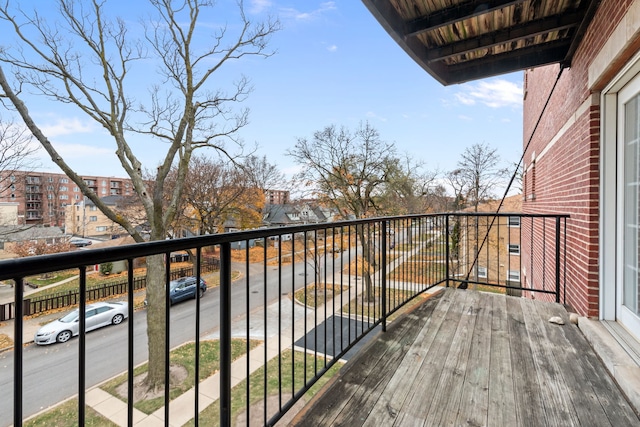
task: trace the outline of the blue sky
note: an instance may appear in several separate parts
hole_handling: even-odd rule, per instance
[[[231,64],[221,76],[220,86],[243,73],[251,79],[254,90],[242,106],[250,108],[250,124],[241,130],[240,136],[248,146],[257,144],[259,153],[290,175],[297,168],[285,153],[299,137],[311,137],[314,132],[332,124],[355,129],[360,122],[367,121],[379,131],[382,139],[396,144],[399,152],[407,152],[413,159],[423,161],[428,169],[453,170],[466,146],[484,142],[497,149],[506,164],[518,161],[522,148],[522,73],[516,73],[460,85],[444,87],[427,74],[388,35],[359,0],[314,1],[246,0],[245,5],[251,19],[263,19],[268,13],[279,18],[283,28],[271,38],[270,47],[278,52],[268,59],[252,58]],[[126,176],[114,155],[115,147],[100,128],[76,111],[40,102],[27,104],[37,121],[63,156],[79,173],[88,175]],[[219,0],[216,17],[207,18],[202,23],[214,27],[237,13],[232,0]],[[142,143],[135,147],[146,168],[152,169],[161,157],[158,148]],[[117,13],[128,17],[134,26],[137,11],[131,8],[132,1],[110,1],[118,5]],[[41,169],[58,171],[45,157]]]

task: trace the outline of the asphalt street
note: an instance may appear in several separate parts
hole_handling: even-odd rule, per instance
[[[23,417],[27,417],[78,393],[78,339],[74,338],[67,343],[44,346],[28,345],[23,349]],[[133,318],[118,326],[105,327],[87,334],[86,368],[86,384],[89,388],[127,370],[127,322],[134,322],[134,364],[145,362],[148,356],[146,326],[146,310],[135,311]],[[249,312],[262,311],[263,306],[277,301],[280,296],[302,287],[313,278],[313,267],[307,263],[307,281],[304,275],[304,265],[300,262],[294,266],[284,264],[280,270],[275,266],[249,265]],[[191,300],[171,307],[170,340],[172,348],[195,338],[195,301]],[[0,388],[3,392],[3,397],[0,401],[0,426],[10,425],[13,419],[13,351],[0,353]],[[219,323],[219,288],[212,288],[201,298],[201,337],[216,335]],[[232,318],[246,326],[246,300],[247,296],[246,275],[232,284]],[[327,270],[340,270],[340,256],[333,262],[328,259]],[[246,264],[237,264],[234,269],[244,272]],[[264,281],[266,271],[266,287]]]

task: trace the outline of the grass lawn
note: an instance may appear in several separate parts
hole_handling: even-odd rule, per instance
[[[170,394],[170,399],[173,399],[182,394],[194,386],[195,382],[195,343],[189,343],[171,351],[170,359],[172,364],[184,367],[187,371],[187,377],[181,384],[173,385]],[[212,340],[210,341],[201,341],[200,348],[200,380],[205,379],[214,374],[219,370],[219,340]],[[134,402],[134,407],[145,413],[150,414],[164,405],[164,395],[152,399]],[[120,398],[126,402],[126,397],[119,396],[116,389],[127,381],[127,374],[123,374],[104,384],[101,388],[111,394]],[[246,353],[246,341],[242,339],[232,339],[232,359],[234,360]],[[136,368],[134,372],[136,376],[145,373],[149,369],[146,363]],[[251,349],[260,344],[260,341],[251,341]]]
[[[75,270],[64,270],[66,271],[52,272],[50,277],[44,278],[40,276],[35,276],[28,277],[24,280],[31,284],[36,286],[41,287],[56,283],[74,276],[78,276],[78,272]]]
[[[275,397],[273,406],[268,404],[267,411],[269,418],[277,411],[279,389],[283,394],[283,403],[287,401],[291,395],[292,389],[299,390],[304,386],[305,364],[303,360],[307,359],[306,370],[307,380],[314,376],[314,356],[308,353],[287,351],[283,352],[280,362],[276,356],[266,364],[267,374],[266,392],[264,378],[265,370],[264,366],[255,371],[250,377],[250,405],[255,405],[250,414],[251,422],[242,424],[261,425],[266,424],[266,420],[262,419],[263,410],[264,394],[270,397]],[[236,418],[247,409],[246,380],[244,380],[232,389],[232,402],[231,413],[232,425],[237,425]],[[219,401],[215,401],[199,414],[199,425],[212,426],[219,426]],[[336,374],[342,365],[337,363],[303,396],[305,400],[311,399],[332,376]],[[323,359],[319,359],[317,364],[319,370],[323,365]],[[196,425],[192,419],[186,426]],[[280,363],[282,367],[281,373],[278,368]],[[260,420],[252,420],[255,416]]]
[[[76,397],[58,406],[23,423],[23,427],[73,427],[78,426],[78,402]],[[90,427],[114,427],[118,425],[105,418],[88,406],[85,408],[85,426]]]
[[[325,298],[328,300],[339,294],[348,290],[349,286],[341,286],[337,284],[321,286],[317,287],[313,284],[306,287],[306,302],[305,299],[305,288],[301,289],[295,292],[294,296],[297,301],[311,307],[316,307],[316,303],[320,305],[324,304]]]

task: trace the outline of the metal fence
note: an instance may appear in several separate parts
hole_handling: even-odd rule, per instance
[[[78,305],[80,300],[80,293],[78,288],[59,292],[23,299],[23,315],[28,316]],[[120,280],[114,280],[87,287],[85,301],[95,301],[111,297],[123,295],[127,293],[129,285],[127,278]],[[15,302],[0,304],[0,321],[5,321],[13,319],[15,314]],[[209,273],[220,269],[220,263],[218,259],[214,258],[205,258],[201,264],[200,273]],[[171,269],[170,280],[175,280],[182,277],[195,276],[194,267],[183,267],[178,269]],[[132,283],[134,292],[146,288],[146,276],[135,277]]]
[[[385,330],[389,317],[427,291],[438,286],[456,286],[528,296],[533,292],[559,302],[564,294],[566,216],[523,215],[443,214],[381,218],[250,231],[155,242],[105,249],[14,260],[3,263],[0,278],[16,281],[15,301],[23,301],[22,286],[25,276],[61,269],[77,269],[79,276],[79,295],[87,295],[85,265],[126,260],[131,267],[137,259],[189,249],[196,257],[194,276],[199,280],[203,272],[202,256],[213,254],[220,259],[219,286],[208,289],[205,295],[194,292],[195,299],[172,307],[149,300],[149,307],[135,312],[133,300],[136,279],[130,266],[127,279],[128,327],[114,326],[99,334],[80,333],[78,338],[56,348],[77,360],[77,376],[66,373],[58,378],[59,366],[48,367],[48,358],[31,354],[27,362],[22,338],[25,326],[23,304],[15,305],[15,344],[13,356],[13,406],[0,409],[0,424],[22,425],[23,419],[51,404],[46,386],[30,388],[31,383],[47,384],[42,375],[54,376],[56,387],[78,397],[74,416],[80,426],[87,420],[88,394],[100,383],[123,371],[128,426],[134,425],[134,418],[159,417],[167,424],[220,424],[273,425],[328,372],[348,356],[375,329]],[[139,407],[134,397],[134,367],[160,355],[164,384],[172,384],[169,360],[178,364],[176,352],[189,354],[188,393],[180,393],[164,386],[163,399]],[[161,271],[151,271],[161,278],[159,299],[165,303],[172,297],[168,284],[172,279],[170,258],[164,256]],[[107,363],[101,364],[101,340],[111,337]],[[87,299],[79,299],[80,312],[85,310]],[[80,316],[80,332],[86,329],[86,320]],[[140,331],[146,331],[147,341],[140,339]],[[212,359],[220,361],[212,368]]]

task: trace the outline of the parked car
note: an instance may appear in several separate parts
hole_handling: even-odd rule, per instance
[[[196,299],[196,278],[192,276],[184,277],[170,282],[170,291],[169,295],[170,299],[170,305],[189,299]],[[207,289],[207,284],[204,279],[200,279],[199,291],[201,298]],[[147,301],[145,298],[144,304],[147,305]]]
[[[184,277],[170,282],[170,303],[171,305],[187,299],[192,299],[196,298],[196,278],[192,276],[188,277]],[[207,289],[207,283],[202,279],[200,279],[199,291],[201,298]]]
[[[79,309],[75,309],[64,316],[56,320],[45,325],[38,330],[34,338],[35,343],[41,345],[51,344],[56,342],[63,343],[69,340],[70,338],[79,334]],[[121,323],[128,317],[128,304],[125,302],[98,302],[86,306],[85,315],[87,332],[111,324],[116,325]]]
[[[88,239],[80,238],[73,238],[68,242],[72,245],[76,247],[84,247],[88,246],[92,244],[92,241]]]

